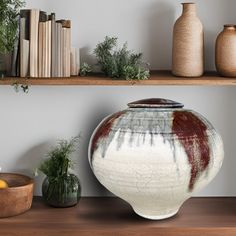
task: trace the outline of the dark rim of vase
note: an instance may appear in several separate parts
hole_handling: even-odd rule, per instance
[[[195,5],[197,4],[193,2],[187,2],[185,3],[180,3],[183,5],[192,5],[190,4]]]
[[[139,101],[132,102],[128,104],[129,108],[182,108],[185,106],[181,103],[179,103],[171,100],[160,98],[148,98],[150,99],[137,100]]]
[[[235,28],[235,25],[233,24],[226,24],[225,23],[224,28]]]

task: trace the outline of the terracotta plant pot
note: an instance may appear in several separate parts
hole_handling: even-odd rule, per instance
[[[23,213],[31,208],[33,196],[33,180],[25,175],[9,173],[0,173],[0,179],[5,180],[8,184],[9,187],[4,189],[0,189],[0,198],[1,202],[0,207],[0,218],[15,216],[20,214]]]
[[[216,50],[215,48],[216,53],[215,60],[216,68],[219,74],[226,77],[236,77],[236,30],[234,25],[225,25],[223,30],[219,35],[217,38],[216,43]]]
[[[162,219],[170,217],[176,214],[184,201],[191,197],[195,192],[200,190],[208,184],[215,176],[221,167],[224,155],[222,139],[209,122],[199,114],[193,111],[184,109],[182,104],[173,101],[162,99],[149,99],[130,103],[128,109],[114,114],[103,120],[94,132],[90,142],[89,152],[90,154],[90,165],[96,177],[108,190],[130,203],[136,213],[141,216],[150,219]]]
[[[204,69],[204,40],[203,27],[201,22],[197,16],[196,7],[195,3],[183,3],[183,12],[179,19],[175,22],[173,33],[173,41],[172,64],[172,72],[175,76],[186,77],[199,77],[203,75]]]

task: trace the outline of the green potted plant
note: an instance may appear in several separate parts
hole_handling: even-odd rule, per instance
[[[46,177],[42,185],[42,193],[43,197],[48,204],[54,207],[70,207],[76,205],[79,201],[81,194],[81,188],[80,183],[78,177],[70,172],[73,166],[73,162],[71,158],[71,154],[75,151],[75,147],[78,141],[78,137],[74,137],[69,141],[65,140],[59,141],[56,147],[55,147],[47,154],[48,158],[41,163],[39,170],[44,173]]]
[[[20,9],[25,5],[25,1],[23,0],[1,0],[0,3],[0,77],[2,77],[6,75],[10,75],[12,63],[12,56],[15,46],[16,40],[17,42],[19,23],[19,17]]]
[[[144,63],[142,60],[142,53],[135,53],[129,50],[126,42],[119,50],[117,47],[117,42],[118,38],[106,36],[103,42],[97,44],[96,48],[94,49],[94,53],[98,62],[97,64],[101,69],[102,72],[107,76],[114,79],[133,80],[147,80],[150,76],[150,70],[148,69],[149,63]],[[80,76],[85,76],[92,72],[92,66],[86,63],[82,63],[80,70]]]
[[[144,66],[142,60],[142,53],[134,53],[128,49],[127,43],[125,43],[121,49],[117,49],[117,42],[118,38],[114,37],[110,37],[106,36],[104,41],[98,44],[95,49],[94,52],[102,71],[105,75],[114,79],[137,80],[143,80],[148,79],[150,75],[149,73],[149,69]]]

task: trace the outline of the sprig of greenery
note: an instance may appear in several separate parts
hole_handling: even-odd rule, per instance
[[[68,170],[73,167],[73,163],[70,156],[75,150],[75,147],[78,142],[79,138],[78,136],[77,136],[68,141],[67,140],[63,140],[59,141],[57,146],[51,150],[48,154],[48,159],[47,159],[40,165],[39,170],[45,174],[49,179],[59,179],[68,175]]]
[[[19,90],[22,90],[24,94],[25,92],[27,94],[29,91],[29,85],[27,84],[21,84],[17,82],[15,82],[11,85],[14,87],[15,92],[17,92],[17,93],[21,91]]]
[[[92,72],[92,68],[90,64],[89,66],[89,64],[84,62],[85,63],[82,63],[80,70],[80,76],[87,76],[88,74],[88,73]]]
[[[124,75],[126,80],[141,80],[148,79],[150,77],[150,73],[149,70],[145,70],[140,68],[140,67],[124,66],[123,71],[124,69]]]
[[[143,67],[142,57],[141,53],[136,54],[128,50],[127,44],[126,42],[120,50],[114,50],[117,46],[117,37],[110,37],[106,36],[104,41],[98,44],[95,49],[93,53],[97,56],[98,63],[101,67],[102,72],[104,72],[106,76],[113,78],[119,78],[129,80],[143,80],[149,78],[149,70]]]
[[[18,23],[20,9],[25,6],[25,1],[23,0],[1,0],[0,3],[0,53],[6,53],[11,52],[13,51],[15,42],[17,37]]]

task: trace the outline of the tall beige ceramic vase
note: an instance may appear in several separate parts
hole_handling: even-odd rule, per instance
[[[186,77],[199,77],[203,75],[204,69],[204,39],[203,26],[197,15],[196,5],[193,3],[183,3],[183,12],[179,19],[176,22],[174,26],[173,37],[172,67],[172,72],[175,76]]]
[[[216,43],[216,59],[215,59],[217,71],[223,76],[228,77],[236,77],[236,30],[234,25],[225,25],[223,30],[219,35],[217,38]]]

